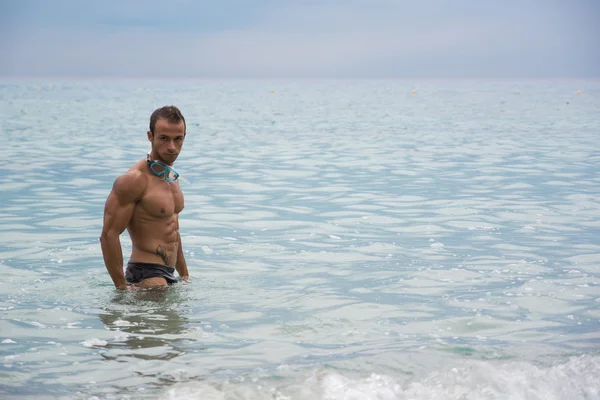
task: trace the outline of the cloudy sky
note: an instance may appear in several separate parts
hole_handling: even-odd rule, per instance
[[[257,0],[0,0],[0,76],[103,76],[126,77],[268,77],[450,78],[454,77],[499,78],[600,77],[600,0]]]

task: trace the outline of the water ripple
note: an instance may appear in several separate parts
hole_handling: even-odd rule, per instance
[[[403,82],[333,82],[281,83],[273,94],[260,82],[155,83],[151,92],[130,80],[122,83],[62,82],[40,93],[35,85],[0,85],[0,133],[12,146],[0,183],[3,206],[0,212],[0,332],[0,374],[12,382],[8,394],[71,396],[77,390],[89,396],[129,395],[172,387],[176,396],[205,378],[218,381],[192,393],[226,393],[234,381],[249,398],[262,396],[263,391],[242,385],[243,379],[302,397],[293,385],[310,380],[310,392],[336,399],[346,395],[339,385],[349,385],[364,394],[381,383],[397,398],[455,389],[458,375],[471,390],[482,380],[474,371],[489,368],[488,385],[508,396],[526,393],[500,388],[502,379],[489,378],[494,374],[509,374],[515,365],[486,362],[512,358],[533,383],[541,373],[550,383],[559,372],[585,365],[592,369],[580,379],[596,375],[600,317],[600,212],[597,144],[599,99],[597,83],[592,82],[586,96],[573,96],[568,83],[531,83],[528,96],[514,96],[514,88],[507,83],[428,82],[413,96]],[[188,119],[188,137],[177,167],[186,181],[181,183],[187,202],[180,221],[183,245],[193,281],[163,293],[115,293],[103,263],[98,241],[104,202],[114,179],[149,150],[145,132],[150,111],[174,98]],[[440,359],[460,362],[479,362],[440,373]],[[547,358],[562,364],[535,371],[534,363]],[[126,258],[132,246],[125,233],[121,238]],[[583,383],[572,393],[592,393],[592,386]],[[349,372],[319,372],[325,365]],[[385,369],[388,375],[364,377]]]

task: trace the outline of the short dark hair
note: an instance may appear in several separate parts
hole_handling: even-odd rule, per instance
[[[166,119],[170,123],[178,124],[183,121],[184,125],[184,135],[186,130],[186,124],[185,119],[182,114],[180,110],[175,106],[165,106],[155,110],[151,115],[149,125],[150,131],[154,136],[154,132],[156,124],[159,119]]]

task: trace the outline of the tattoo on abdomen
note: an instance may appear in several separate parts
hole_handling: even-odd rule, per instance
[[[166,266],[167,265],[168,266],[171,258],[167,253],[166,249],[164,246],[160,245],[159,244],[156,250],[156,254],[160,256],[163,260]]]

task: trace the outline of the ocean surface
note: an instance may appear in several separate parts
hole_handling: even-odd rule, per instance
[[[0,82],[0,139],[3,143],[0,188],[0,399],[321,399],[325,400],[460,399],[600,399],[600,81],[488,81],[478,80],[272,81],[262,80],[198,81],[5,79]],[[179,105],[187,120],[187,138],[175,168],[181,175],[186,207],[180,216],[181,237],[192,281],[161,291],[116,291],[106,271],[99,243],[104,203],[115,178],[151,150],[146,135],[150,113],[161,105]],[[132,245],[126,232],[121,237],[126,262]]]

